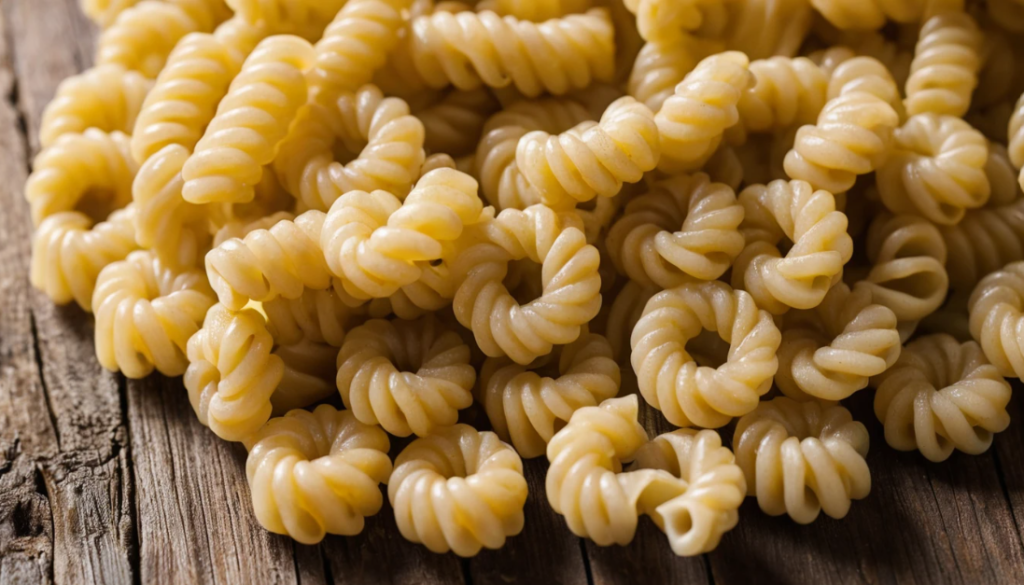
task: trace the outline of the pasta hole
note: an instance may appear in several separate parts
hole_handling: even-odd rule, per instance
[[[818,498],[816,494],[811,487],[805,485],[804,490],[804,499],[806,503],[809,508],[816,508],[820,507],[820,503]]]
[[[667,532],[678,535],[683,535],[689,532],[693,527],[693,519],[688,509],[683,508],[676,513],[665,519],[666,523]]]
[[[543,296],[542,266],[527,259],[510,262],[508,272],[504,280],[504,284],[509,292],[521,306],[525,305]]]
[[[725,363],[728,359],[729,345],[715,332],[705,330],[687,342],[686,346],[686,350],[700,366],[716,368]]]
[[[96,223],[103,221],[112,213],[119,208],[123,207],[113,191],[107,189],[89,188],[85,192],[75,205],[74,210],[82,213],[89,217]]]
[[[944,289],[944,285],[943,280],[940,275],[930,272],[922,272],[902,278],[889,280],[881,284],[886,288],[892,290],[917,298],[924,298],[932,296],[936,290]]]

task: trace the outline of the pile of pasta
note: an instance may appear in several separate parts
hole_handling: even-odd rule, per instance
[[[266,529],[312,544],[329,534],[357,535],[388,498],[402,536],[433,551],[469,556],[500,546],[523,529],[528,488],[521,459],[547,456],[546,500],[574,533],[602,545],[629,543],[643,514],[659,525],[676,555],[698,555],[716,547],[748,495],[766,512],[809,524],[821,513],[839,519],[870,492],[869,435],[840,402],[870,386],[888,445],[941,462],[954,450],[981,454],[1008,424],[1009,378],[1024,377],[1024,158],[1024,5],[1021,0],[481,0],[82,0],[83,9],[103,28],[93,68],[64,82],[43,116],[38,157],[26,190],[35,226],[30,281],[58,303],[75,303],[95,316],[95,346],[101,365],[128,377],[182,376],[199,421],[224,440],[244,443],[254,515]],[[651,438],[638,420],[642,400],[680,429]],[[487,417],[474,428],[459,419],[476,402]]]

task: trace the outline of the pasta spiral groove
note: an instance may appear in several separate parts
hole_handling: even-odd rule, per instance
[[[970,333],[980,345],[989,361],[997,367],[1001,376],[1024,378],[1024,343],[1019,333],[1024,317],[1024,262],[1015,262],[1005,266],[1002,270],[989,274],[980,281],[972,293],[968,302]]]
[[[152,86],[151,82],[139,73],[127,70],[117,65],[106,65],[93,68],[67,79],[60,84],[53,99],[44,110],[39,133],[41,146],[45,148],[52,146],[62,135],[83,133],[90,128],[95,128],[104,132],[114,132],[131,133],[144,101]]]
[[[969,109],[972,93],[977,85],[982,63],[981,52],[982,36],[972,17],[966,13],[951,12],[932,17],[922,27],[906,85],[906,107],[909,115],[925,113],[962,117]]]

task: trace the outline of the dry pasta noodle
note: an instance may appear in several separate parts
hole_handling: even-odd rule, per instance
[[[141,0],[80,0],[79,4],[83,12],[98,25],[102,28],[107,28],[114,22],[120,13],[138,3]]]
[[[1012,262],[1024,260],[1024,196],[1020,196],[1009,205],[989,206],[980,209],[968,211],[960,222],[954,226],[943,226],[939,228],[948,251],[946,269],[949,274],[951,287],[963,292],[968,292],[986,275],[995,271]]]
[[[319,21],[325,24],[331,20],[346,4],[346,0],[224,0],[235,13],[236,17],[253,24],[259,23],[268,25],[279,29],[311,24]]]
[[[427,151],[435,153],[447,153],[453,156],[463,156],[473,152],[481,138],[485,124],[490,116],[496,113],[499,103],[487,88],[479,88],[475,90],[464,91],[455,89],[448,92],[436,102],[414,113],[424,125],[425,133],[424,147]]]
[[[583,12],[591,7],[591,0],[484,0],[476,5],[476,10],[481,11],[486,10],[493,11],[502,16],[512,16],[519,19],[535,22],[541,22],[566,15]]]
[[[922,20],[939,11],[963,9],[963,0],[897,0],[893,1],[881,0],[811,0],[812,5],[832,24],[841,29],[864,30],[875,30],[881,28],[889,19],[901,23],[909,23]]]
[[[988,10],[993,22],[1009,31],[1017,33],[1024,32],[1024,5],[1018,0],[991,0],[986,3]]]
[[[675,87],[695,68],[701,60],[724,49],[720,42],[683,35],[677,38],[657,43],[646,43],[637,55],[628,80],[628,93],[646,105],[654,112],[658,112],[665,101],[674,94]]]
[[[139,73],[127,70],[118,65],[107,65],[92,68],[76,76],[69,77],[60,84],[53,99],[44,110],[39,133],[42,148],[50,147],[62,136],[68,134],[81,134],[91,127],[106,132],[131,133],[152,83]]]
[[[811,26],[813,11],[810,3],[804,0],[745,0],[741,2],[724,3],[728,14],[728,28],[725,34],[726,46],[732,50],[739,50],[745,53],[752,59],[767,59],[774,56],[791,57],[795,55],[806,37]]]
[[[632,280],[626,283],[616,295],[611,304],[604,322],[604,334],[610,344],[614,358],[620,363],[629,362],[631,333],[642,316],[647,303],[653,296],[659,292],[657,288],[645,287]]]
[[[951,12],[932,17],[922,27],[906,85],[906,104],[908,115],[928,113],[961,117],[968,111],[972,93],[977,85],[982,62],[981,55],[982,36],[972,17],[964,12]]]
[[[1024,345],[1020,341],[1018,334],[1020,323],[1024,319],[1021,310],[1024,293],[1024,262],[1012,262],[999,271],[989,274],[980,281],[969,298],[968,307],[970,318],[969,324],[972,337],[979,343],[989,361],[996,366],[1001,376],[1024,378]]]
[[[790,58],[774,57],[769,59],[752,61],[749,68],[757,81],[742,94],[737,106],[740,121],[726,130],[727,141],[733,144],[746,143],[748,132],[764,133],[783,130],[796,126],[813,123],[826,103],[829,75],[811,60],[804,57]]]
[[[1022,190],[1024,187],[1024,94],[1022,94],[1013,108],[1008,127],[1008,149],[1009,157],[1014,166],[1020,169],[1019,182]]]
[[[305,340],[338,348],[342,346],[347,332],[367,310],[362,301],[349,298],[343,291],[333,287],[325,290],[306,289],[301,296],[295,299],[287,299],[280,297],[262,304],[262,308],[267,317],[267,327],[274,339],[281,345],[295,345]]]

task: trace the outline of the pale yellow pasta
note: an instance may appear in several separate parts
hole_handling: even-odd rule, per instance
[[[986,275],[996,271],[1011,262],[1024,260],[1024,195],[1012,203],[1002,206],[990,206],[968,212],[960,223],[954,226],[944,226],[940,228],[948,253],[947,269],[949,273],[951,286],[959,291],[968,292]]]
[[[445,258],[445,248],[460,237],[465,226],[481,221],[483,204],[478,194],[478,184],[472,177],[454,169],[443,168],[432,171],[421,178],[404,202],[386,192],[352,191],[342,196],[332,207],[326,216],[321,243],[328,267],[334,274],[342,279],[345,289],[352,297],[365,299],[389,297],[402,288],[420,280],[423,274],[423,264]]]
[[[267,317],[267,328],[276,341],[282,345],[294,345],[306,340],[314,343],[325,344],[338,348],[342,346],[347,332],[367,310],[362,302],[347,296],[344,292],[332,287],[325,290],[306,289],[301,296],[295,299],[287,299],[280,297],[262,304],[262,308]]]
[[[628,83],[629,94],[645,104],[654,112],[658,112],[665,101],[674,94],[675,87],[695,68],[701,60],[724,49],[720,42],[683,35],[666,41],[645,43],[638,54],[632,67]]]
[[[847,216],[836,209],[836,198],[826,190],[814,190],[807,182],[778,180],[765,185],[752,185],[741,192],[737,198],[746,211],[741,228],[747,245],[737,258],[732,270],[732,283],[734,287],[748,291],[761,307],[775,314],[782,314],[790,308],[809,309],[818,305],[832,285],[840,279],[845,265],[853,254],[853,242],[847,231]],[[780,251],[779,243],[785,239],[793,243],[784,257]]]
[[[99,221],[108,216],[112,211],[125,207],[132,199],[132,184],[137,168],[129,152],[129,137],[119,132],[106,133],[97,129],[88,129],[82,134],[66,134],[36,156],[32,166],[33,170],[25,186],[25,196],[30,205],[33,223],[37,226],[47,217],[59,212],[78,211]]]
[[[739,122],[726,131],[727,140],[734,145],[746,142],[748,133],[760,133],[780,131],[799,125],[810,124],[814,122],[826,103],[829,76],[824,70],[809,59],[802,57],[793,58],[776,57],[750,62],[750,70],[756,79],[754,85],[745,91],[738,102]]]
[[[265,23],[253,24],[236,15],[220,24],[212,34],[231,51],[235,61],[242,62],[257,47],[259,43],[274,32],[272,28]]]
[[[714,3],[701,0],[624,0],[624,4],[630,12],[636,15],[637,28],[642,38],[649,42],[658,42],[680,36],[686,31],[695,30],[705,24],[702,12],[703,4],[710,6]]]
[[[483,241],[469,247],[458,255],[452,270],[459,285],[453,303],[454,312],[459,322],[472,331],[483,353],[491,357],[509,356],[516,363],[527,364],[540,356],[548,354],[555,345],[566,345],[578,338],[582,327],[596,316],[601,304],[601,281],[598,271],[600,255],[597,249],[587,244],[579,216],[572,212],[560,214],[543,205],[536,205],[523,210],[507,209],[494,219],[480,224],[477,229],[484,233]],[[502,282],[509,262],[525,259],[542,266],[542,295],[523,306],[516,301]]]
[[[752,59],[767,59],[774,56],[794,57],[807,35],[812,23],[813,11],[808,0],[744,0],[737,2],[723,2],[728,13],[728,23],[724,38],[728,49],[742,51]]]
[[[488,119],[499,108],[499,104],[487,87],[465,91],[454,89],[442,96],[438,101],[415,112],[425,128],[425,139],[424,146],[428,151],[436,153],[447,153],[453,156],[461,156],[472,153],[480,139]]]
[[[871,30],[880,29],[889,19],[901,23],[910,23],[923,20],[934,14],[947,11],[963,10],[964,0],[811,0],[811,4],[832,24],[840,29]]]
[[[878,190],[882,201],[891,212],[898,213],[916,213],[940,225],[956,225],[963,217],[966,210],[981,207],[988,201],[991,190],[985,167],[988,162],[988,141],[982,134],[958,117],[930,114],[916,114],[895,131],[892,152],[876,174]]]
[[[139,73],[127,70],[118,65],[105,65],[89,69],[78,75],[70,77],[61,82],[53,99],[44,110],[40,128],[40,143],[43,148],[51,146],[63,135],[82,133],[91,127],[106,132],[132,133],[138,115],[152,83]]]
[[[620,368],[612,357],[611,347],[606,338],[598,334],[586,333],[570,344],[560,348],[525,367],[504,358],[489,358],[481,369],[477,398],[484,406],[494,431],[504,440],[511,442],[521,457],[532,458],[544,455],[547,444],[558,429],[568,422],[574,412],[583,407],[594,406],[618,394],[621,381]],[[557,366],[557,374],[541,375]]]
[[[1014,166],[1020,169],[1019,182],[1021,189],[1024,189],[1024,94],[1022,94],[1013,108],[1008,127],[1008,143],[1007,147],[1010,159]]]
[[[155,369],[167,377],[183,375],[187,367],[186,348],[189,338],[198,331],[208,309],[213,305],[215,298],[202,270],[194,269],[179,272],[164,265],[149,251],[135,251],[124,260],[110,264],[100,272],[93,296],[92,307],[96,318],[95,345],[100,364],[109,370],[122,372],[127,378],[144,378]]]
[[[803,401],[811,397],[833,401],[842,400],[867,386],[870,377],[883,373],[894,364],[900,355],[901,341],[895,314],[889,308],[873,303],[871,289],[859,286],[852,290],[843,282],[835,284],[817,308],[807,311],[791,311],[785,315],[782,327],[782,341],[778,351],[779,370],[775,377],[776,384],[787,397]]]
[[[977,85],[982,63],[981,54],[982,35],[972,17],[964,12],[953,12],[932,17],[922,27],[906,85],[906,107],[909,115],[928,113],[961,117],[968,111],[972,93]]]
[[[591,7],[591,0],[484,0],[476,4],[477,11],[488,10],[493,11],[502,16],[511,16],[521,19],[536,22],[540,22],[570,14],[583,12]]]
[[[921,337],[906,345],[899,361],[889,370],[872,381],[877,388],[874,403],[875,414],[884,425],[886,442],[895,449],[902,451],[919,450],[927,459],[937,462],[947,460],[954,448],[969,454],[981,454],[991,446],[993,435],[1006,429],[1010,421],[1006,408],[1011,396],[1011,386],[987,360],[978,344],[972,341],[961,344],[951,336],[941,334]]]
[[[797,523],[808,524],[814,521],[821,511],[833,518],[843,518],[850,511],[851,501],[866,498],[871,488],[870,471],[865,460],[869,446],[869,435],[863,424],[853,420],[847,409],[827,402],[817,401],[798,402],[786,397],[780,397],[760,404],[755,411],[740,419],[735,430],[733,444],[737,464],[744,470],[750,495],[755,496],[762,511],[773,516],[787,514]]]
[[[713,280],[724,274],[744,247],[744,239],[739,230],[745,212],[732,189],[722,183],[712,183],[705,173],[692,175],[681,175],[660,181],[646,194],[633,198],[626,206],[623,214],[610,229],[606,241],[610,258],[619,272],[647,287],[673,288],[694,279]]]
[[[809,58],[817,63],[830,74],[843,62],[857,56],[872,57],[886,66],[898,87],[903,87],[908,79],[913,58],[913,49],[908,50],[903,42],[896,41],[878,32],[852,31],[835,38],[833,46],[810,54]]]
[[[308,208],[325,211],[346,192],[383,189],[401,197],[406,195],[417,177],[424,160],[424,125],[411,114],[407,104],[399,98],[386,97],[375,85],[366,85],[353,92],[342,93],[327,104],[314,99],[300,110],[287,136],[280,146],[273,165],[286,189]],[[346,164],[338,160],[337,156],[353,159]]]
[[[722,427],[735,417],[744,415],[755,408],[760,397],[769,391],[778,366],[776,355],[781,337],[771,315],[757,306],[753,298],[745,291],[735,291],[726,284],[718,281],[686,284],[654,295],[648,302],[631,335],[631,359],[641,393],[650,405],[663,412],[668,421],[678,426]],[[702,331],[716,332],[730,347],[726,362],[717,368],[698,365],[685,346]]]
[[[83,12],[98,25],[102,28],[106,28],[113,24],[120,13],[138,3],[141,0],[80,0],[79,4]]]
[[[1024,378],[1024,345],[1018,332],[1024,319],[1024,262],[1009,263],[1001,270],[990,274],[981,279],[971,295],[968,304],[971,335],[980,345],[989,361],[994,364],[1002,376]]]
[[[315,52],[309,43],[297,37],[280,35],[268,38],[259,45],[246,60],[238,76],[232,81],[227,95],[220,101],[217,112],[182,172],[186,182],[182,192],[186,200],[193,203],[244,203],[253,200],[255,186],[263,176],[263,166],[272,162],[277,147],[287,134],[290,125],[307,99],[305,73],[313,63]]]
[[[630,337],[635,326],[642,316],[647,303],[653,296],[660,291],[656,288],[644,287],[635,281],[629,280],[616,295],[610,306],[604,321],[604,334],[611,346],[614,358],[620,363],[627,362],[630,354]]]
[[[984,169],[990,185],[990,196],[987,203],[988,207],[1009,205],[1021,198],[1024,194],[1017,180],[1016,170],[1009,158],[1008,149],[1002,144],[992,141],[988,141],[988,156]]]
[[[839,65],[833,74],[829,89],[829,100],[819,115],[816,124],[803,126],[797,132],[793,149],[785,156],[784,167],[790,178],[809,182],[815,189],[825,189],[835,193],[847,191],[852,187],[857,177],[875,170],[883,163],[890,150],[893,132],[899,121],[898,113],[891,104],[900,98],[895,83],[885,66],[870,57],[855,57]]]
[[[461,424],[441,429],[427,437],[416,439],[397,456],[388,487],[388,494],[400,533],[409,541],[422,544],[434,553],[452,552],[463,557],[475,556],[482,548],[497,549],[504,545],[506,538],[520,533],[524,525],[523,509],[528,493],[521,460],[512,448],[505,444],[492,432],[479,432],[468,425]]]
[[[614,31],[607,10],[595,9],[583,14],[570,15],[538,24],[508,16],[503,18],[492,12],[439,12],[415,18],[412,24],[411,56],[417,73],[430,87],[439,88],[452,84],[463,90],[475,89],[481,85],[500,88],[512,84],[526,96],[535,97],[544,91],[557,95],[584,88],[594,81],[611,81],[614,75]]]
[[[738,509],[745,497],[747,485],[742,470],[736,465],[733,453],[724,446],[717,432],[709,430],[681,429],[660,435],[639,449],[630,470],[654,469],[666,471],[684,482],[686,491],[657,506],[651,517],[666,534],[673,552],[680,556],[691,556],[709,552],[717,547],[724,533],[735,527],[738,521]]]
[[[62,212],[49,216],[37,227],[33,236],[30,280],[33,286],[42,291],[55,303],[64,305],[74,300],[84,311],[91,311],[94,288],[99,274],[103,268],[112,263],[121,260],[138,247],[135,239],[133,222],[134,208],[130,206],[125,209],[115,211],[106,219],[98,223],[87,215],[76,211]]]
[[[237,16],[251,23],[265,23],[276,28],[291,28],[312,22],[328,22],[343,8],[347,0],[224,0]]]
[[[388,437],[380,428],[359,423],[350,412],[337,410],[329,405],[320,405],[314,411],[294,410],[282,417],[273,419],[246,442],[249,449],[246,470],[255,516],[262,526],[271,532],[287,535],[303,544],[317,544],[327,534],[354,535],[363,531],[365,517],[375,515],[383,505],[383,496],[378,485],[387,481],[393,467],[387,453],[390,447]]]
[[[612,197],[620,192],[624,183],[635,183],[641,180],[645,172],[655,169],[659,159],[659,130],[651,110],[628,95],[615,101],[605,111],[599,123],[591,121],[584,122],[557,136],[553,136],[541,130],[533,131],[520,138],[516,150],[516,163],[518,170],[535,190],[544,204],[559,209],[569,208],[598,197]]]
[[[297,343],[277,346],[273,354],[282,359],[284,366],[283,376],[270,398],[273,416],[279,416],[297,408],[303,408],[325,400],[334,395],[337,391],[334,381],[336,374],[335,362],[338,348],[329,344],[316,342],[309,339],[303,339]],[[272,327],[268,321],[268,331]]]

